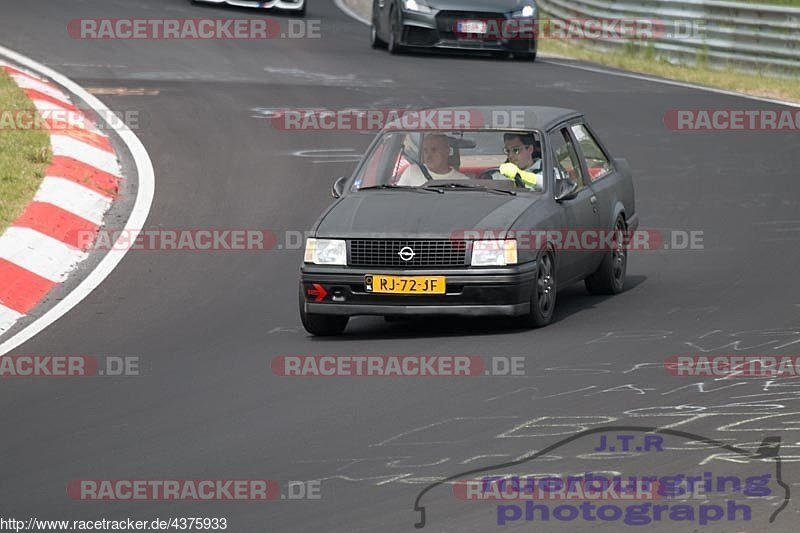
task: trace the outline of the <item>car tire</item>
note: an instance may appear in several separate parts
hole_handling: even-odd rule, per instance
[[[545,326],[551,322],[553,317],[556,303],[557,290],[555,260],[551,251],[547,250],[543,252],[538,260],[537,272],[531,297],[530,312],[522,318],[523,326],[537,328]]]
[[[303,292],[302,283],[299,292],[299,306],[301,321],[307,332],[316,336],[333,336],[340,335],[345,329],[349,321],[349,316],[335,315],[326,315],[306,313],[305,308],[305,298]]]
[[[386,47],[386,43],[382,40],[380,38],[377,33],[377,28],[373,22],[371,26],[371,47],[374,49],[380,49]]]
[[[585,285],[589,293],[596,295],[610,295],[617,294],[623,291],[627,267],[627,252],[625,244],[625,237],[626,225],[623,217],[619,216],[615,222],[614,229],[614,249],[606,252],[598,270],[585,279]]]
[[[400,20],[395,7],[392,7],[389,14],[390,27],[389,36],[387,44],[387,48],[390,54],[396,55],[402,52],[402,47],[399,43],[400,41],[400,37],[399,33],[401,30]]]
[[[377,16],[377,1],[373,3],[373,12],[370,29],[371,33],[370,38],[371,43],[371,47],[374,49],[384,48],[387,44],[379,37],[377,29],[378,26],[376,18]]]

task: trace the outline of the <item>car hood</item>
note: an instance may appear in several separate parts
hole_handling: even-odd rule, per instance
[[[485,0],[424,0],[429,7],[439,10],[457,11],[500,12],[508,12],[520,9],[526,5],[532,5],[534,0],[493,0],[489,1]]]
[[[530,195],[510,196],[473,191],[466,192],[448,191],[442,194],[406,191],[375,191],[350,194],[340,199],[319,222],[316,232],[317,238],[436,238],[449,239],[464,230],[506,230],[538,198]]]

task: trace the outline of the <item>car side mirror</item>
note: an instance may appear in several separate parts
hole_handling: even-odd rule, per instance
[[[555,201],[560,202],[572,199],[576,197],[579,188],[577,183],[569,179],[565,179],[561,180],[557,180],[556,185],[558,192],[555,197]]]
[[[342,196],[344,189],[345,182],[347,178],[345,177],[339,177],[334,183],[332,187],[331,193],[334,198],[338,198]]]

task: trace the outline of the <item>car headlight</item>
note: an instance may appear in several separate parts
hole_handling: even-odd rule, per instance
[[[514,238],[507,240],[481,240],[473,242],[471,262],[471,266],[503,266],[517,264],[517,242]]]
[[[321,265],[347,265],[346,241],[334,239],[323,239],[307,238],[306,243],[304,261],[310,263]]]
[[[411,11],[422,13],[430,13],[432,12],[431,8],[424,4],[422,0],[404,0],[403,4],[406,10]]]
[[[536,7],[531,5],[528,5],[517,11],[512,14],[513,17],[531,17],[535,15],[536,11]]]

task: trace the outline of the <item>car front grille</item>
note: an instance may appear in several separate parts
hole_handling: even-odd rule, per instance
[[[441,11],[436,16],[437,28],[442,39],[452,39],[458,37],[457,30],[457,21],[474,20],[488,21],[490,19],[497,21],[501,21],[506,19],[505,13],[478,12],[460,11]],[[498,36],[489,37],[492,40],[496,40]]]
[[[348,264],[352,266],[373,267],[392,267],[415,268],[438,267],[462,267],[466,265],[466,256],[467,246],[465,240],[400,240],[378,239],[356,239],[349,241],[349,251]],[[407,247],[415,252],[410,260],[404,260],[400,255],[400,251]]]

